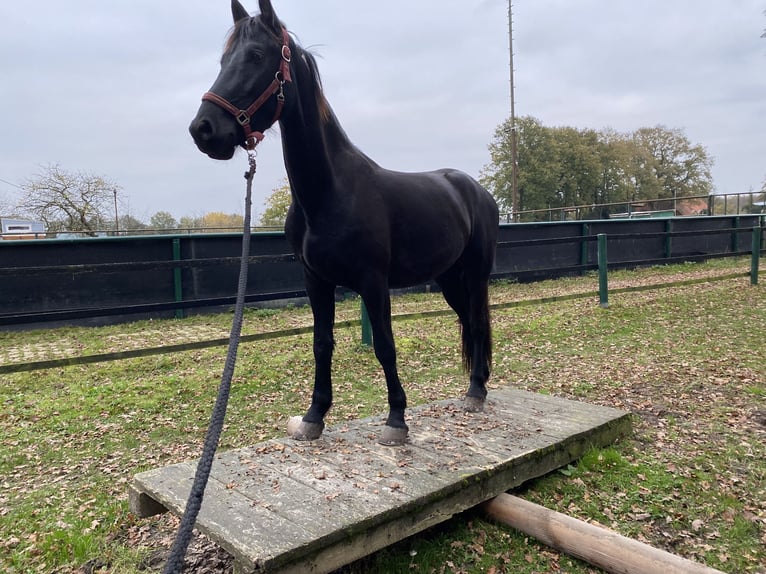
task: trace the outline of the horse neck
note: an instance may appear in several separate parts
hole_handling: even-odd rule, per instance
[[[317,79],[302,56],[302,50],[294,60],[299,62],[293,69],[293,87],[298,95],[290,109],[283,114],[280,124],[285,164],[294,197],[309,219],[340,192],[337,185],[337,174],[341,157],[346,161],[357,156],[364,158],[363,154],[352,144],[323,96],[318,99]]]

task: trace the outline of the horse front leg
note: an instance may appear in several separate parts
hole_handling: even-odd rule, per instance
[[[404,416],[407,404],[406,395],[399,379],[396,361],[396,352],[391,322],[391,311],[389,291],[386,287],[377,286],[363,293],[362,297],[367,308],[373,334],[373,342],[375,354],[383,369],[386,381],[389,407],[389,413],[383,433],[379,440],[380,444],[391,446],[400,446],[405,443],[408,431]]]
[[[333,331],[335,308],[335,285],[323,281],[306,272],[306,286],[314,320],[313,337],[313,351],[315,362],[315,374],[311,405],[304,416],[291,418],[288,424],[288,434],[296,440],[314,440],[320,437],[324,427],[324,418],[332,404],[331,364],[334,345]]]

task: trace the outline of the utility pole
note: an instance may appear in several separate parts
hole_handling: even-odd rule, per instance
[[[515,110],[514,66],[513,63],[513,29],[512,6],[512,0],[509,0],[508,5],[509,36],[510,56],[510,80],[511,144],[512,166],[511,194],[512,206],[511,214],[513,222],[518,222],[520,210],[518,188],[518,165],[517,132]]]
[[[113,191],[114,199],[114,203],[115,225],[115,233],[119,232],[119,221],[118,217],[117,196],[117,190],[115,189]]]

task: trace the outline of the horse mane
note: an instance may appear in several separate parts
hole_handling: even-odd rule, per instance
[[[253,18],[244,18],[236,22],[227,35],[224,46],[224,54],[228,53],[238,42],[249,40],[255,33],[254,29],[256,24],[265,31],[280,44],[282,39],[261,19],[260,15]]]
[[[226,38],[224,46],[223,55],[228,54],[231,50],[239,41],[247,39],[250,34],[251,27],[250,26],[250,19],[243,19],[236,22],[234,26],[229,31]]]
[[[301,52],[300,57],[306,64],[309,71],[314,93],[314,97],[316,102],[319,115],[322,123],[327,123],[331,117],[331,113],[329,105],[324,95],[322,81],[318,69],[315,57],[311,52],[301,48]]]

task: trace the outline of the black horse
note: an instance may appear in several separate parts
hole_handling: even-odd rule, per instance
[[[405,421],[406,397],[399,378],[391,322],[389,289],[416,285],[435,279],[448,303],[456,312],[461,323],[463,363],[471,378],[464,405],[471,412],[483,409],[491,362],[491,330],[488,303],[488,280],[493,264],[497,240],[498,208],[492,196],[467,174],[449,169],[423,173],[402,173],[381,168],[351,143],[324,97],[315,59],[289,36],[268,0],[259,0],[261,14],[252,18],[237,0],[231,0],[235,25],[225,47],[219,74],[189,128],[197,147],[213,159],[230,159],[238,146],[252,147],[275,121],[280,122],[284,159],[293,197],[284,231],[305,271],[305,281],[314,319],[315,380],[311,404],[293,437],[300,440],[318,439],[324,427],[324,418],[332,403],[331,371],[336,286],[346,286],[359,294],[367,307],[372,327],[375,354],[385,373],[390,411],[380,443],[394,445],[403,444],[408,433]]]

